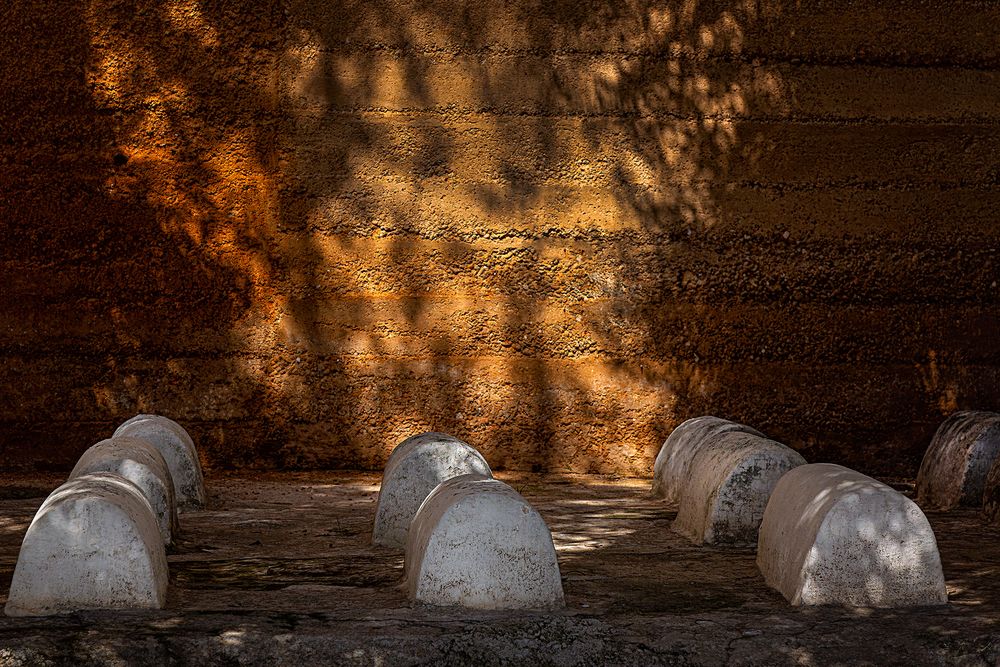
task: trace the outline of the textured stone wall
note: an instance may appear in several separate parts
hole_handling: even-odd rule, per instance
[[[875,474],[912,474],[939,420],[953,409],[1000,406],[1000,269],[1000,4],[968,0],[740,1],[202,0],[12,0],[0,8],[0,286],[0,454],[6,467],[68,468],[82,451],[136,411],[157,411],[181,421],[198,438],[207,466],[379,467],[398,440],[421,429],[443,430],[470,440],[496,468],[648,474],[658,446],[676,422],[707,412],[749,423],[814,460],[833,460]]]

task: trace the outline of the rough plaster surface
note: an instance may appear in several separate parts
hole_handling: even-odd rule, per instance
[[[542,517],[520,494],[503,482],[476,475],[463,475],[442,482],[426,499],[412,522],[405,549],[406,588],[410,598],[421,603],[482,609],[537,609],[562,607],[564,599],[559,567],[550,531]]]
[[[205,499],[204,481],[198,454],[191,437],[180,425],[168,418],[157,415],[139,414],[121,424],[114,432],[114,437],[128,436],[145,440],[158,449],[166,462],[174,485],[174,495],[179,510],[203,506]]]
[[[795,605],[815,605],[832,604],[865,607],[895,607],[944,604],[948,599],[935,535],[925,515],[915,503],[887,485],[847,468],[832,464],[812,464],[797,467],[785,474],[774,488],[760,527],[757,562],[765,581]]]
[[[394,449],[384,470],[372,531],[372,544],[401,549],[406,545],[409,526],[421,504],[440,483],[450,478],[469,473],[492,477],[490,467],[478,451],[466,443],[452,436],[441,433],[431,432],[409,437]]]
[[[1000,405],[1000,291],[997,280],[1000,143],[998,3],[972,0],[815,2],[715,0],[568,1],[260,0],[247,12],[231,2],[14,0],[1,5],[4,100],[0,100],[0,219],[5,220],[0,342],[0,435],[7,467],[68,470],[82,451],[136,411],[181,415],[208,467],[269,469],[382,468],[392,445],[412,433],[436,428],[476,443],[494,468],[645,476],[668,431],[691,416],[715,413],[755,425],[814,460],[833,460],[879,474],[913,476],[934,428],[956,408]]]
[[[22,543],[4,612],[10,616],[35,616],[70,612],[85,609],[154,609],[163,607],[166,601],[168,574],[163,542],[151,507],[139,487],[122,477],[111,473],[94,473],[73,478],[52,492],[33,518]]]
[[[807,463],[800,454],[782,444],[747,432],[729,431],[716,438],[711,447],[702,447],[692,458],[687,480],[680,495],[678,513],[672,528],[698,543],[756,546],[759,526],[772,491],[779,480],[788,470]]]
[[[667,502],[677,502],[690,474],[690,467],[694,458],[701,449],[711,445],[723,434],[734,431],[747,433],[763,437],[761,433],[748,426],[712,416],[703,416],[687,420],[673,430],[662,445],[654,463],[652,489],[652,494],[663,497]]]
[[[940,425],[924,455],[919,471],[916,484],[917,500],[923,508],[948,509],[961,506],[981,507],[988,473],[1000,453],[1000,414],[982,411],[961,411],[952,415]]]
[[[172,479],[164,458],[156,448],[144,440],[127,436],[120,436],[97,443],[85,451],[70,474],[70,479],[98,472],[114,473],[130,481],[138,487],[152,507],[164,544],[169,545],[178,529],[177,513]]]

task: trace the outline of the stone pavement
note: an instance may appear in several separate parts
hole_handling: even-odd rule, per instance
[[[82,664],[307,665],[525,664],[538,665],[711,665],[830,664],[997,665],[1000,656],[1000,529],[984,525],[975,511],[928,513],[938,539],[951,603],[945,607],[892,610],[789,607],[779,594],[767,588],[756,568],[753,550],[696,547],[669,529],[675,509],[648,495],[649,481],[588,476],[497,474],[532,502],[551,527],[560,560],[567,606],[560,612],[491,612],[411,607],[402,588],[402,554],[369,544],[379,476],[371,473],[246,473],[232,476],[208,475],[208,508],[182,514],[179,541],[169,554],[170,588],[167,609],[155,612],[83,612],[61,617],[15,619],[0,617],[0,665]],[[0,478],[0,602],[5,600],[22,535],[43,497],[63,480],[59,477],[7,478]]]

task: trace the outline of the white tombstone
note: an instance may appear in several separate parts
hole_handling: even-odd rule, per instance
[[[95,473],[74,478],[58,488],[45,500],[32,521],[23,540],[4,613],[10,616],[41,616],[87,609],[158,609],[165,605],[168,576],[165,550],[152,509],[140,489],[128,480],[112,473]]]
[[[981,506],[987,476],[993,463],[1000,454],[1000,414],[980,411],[962,411],[952,415],[941,424],[923,458],[918,474],[916,486],[918,502],[927,509],[952,509],[959,506]]]
[[[740,545],[756,545],[759,526],[773,488],[787,471],[806,463],[801,454],[782,444],[747,432],[729,431],[719,436],[712,446],[702,448],[696,452],[691,462],[689,476],[681,494],[678,513],[672,528],[697,543]]]
[[[145,440],[158,449],[165,460],[170,471],[174,486],[176,502],[179,510],[202,507],[205,501],[205,491],[203,477],[199,459],[193,441],[184,429],[174,421],[158,415],[138,415],[121,424],[114,433],[113,437],[128,436]]]
[[[663,497],[667,502],[678,502],[684,484],[687,480],[691,461],[697,452],[705,446],[709,445],[722,434],[733,431],[748,433],[763,437],[763,434],[748,426],[713,416],[703,416],[686,420],[672,431],[662,446],[655,460],[652,487],[652,494]]]
[[[759,532],[757,564],[767,584],[780,592],[794,605],[831,604],[864,607],[897,607],[942,604],[947,602],[947,594],[935,537],[927,519],[915,503],[890,487],[860,473],[834,464],[810,464],[793,468],[779,480],[767,505]]]
[[[154,446],[144,440],[125,436],[98,442],[85,451],[70,474],[70,479],[97,472],[114,473],[132,482],[141,490],[153,509],[164,544],[170,545],[178,526],[173,484],[166,462],[160,453]]]
[[[424,501],[412,523],[405,550],[405,566],[408,594],[411,599],[425,604],[486,609],[537,609],[563,607],[563,594],[558,564],[549,529],[537,511],[512,488],[500,481],[475,475],[465,475],[442,482]]]
[[[394,449],[386,465],[379,493],[372,534],[373,544],[402,549],[405,545],[410,523],[424,499],[443,481],[464,474],[476,474],[492,478],[490,467],[480,453],[468,444],[452,436],[442,433],[430,432],[407,438]]]

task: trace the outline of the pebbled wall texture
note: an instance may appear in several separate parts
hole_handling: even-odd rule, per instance
[[[649,475],[657,449],[674,425],[693,415],[713,414],[750,424],[815,461],[836,461],[873,475],[913,475],[937,424],[954,409],[1000,409],[1000,3],[970,0],[852,0],[802,3],[791,0],[254,0],[8,0],[0,11],[0,459],[4,468],[69,469],[81,452],[135,412],[158,412],[178,420],[193,434],[208,468],[381,467],[395,443],[418,431],[444,430],[470,442],[495,468]]]

